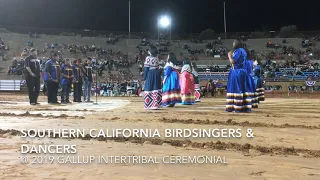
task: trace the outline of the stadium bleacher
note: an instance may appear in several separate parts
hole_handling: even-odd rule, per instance
[[[107,44],[105,41],[107,37],[90,37],[68,36],[49,35],[39,34],[39,38],[33,38],[32,40],[36,48],[41,49],[45,43],[56,43],[60,44],[64,43],[69,44],[83,45],[85,44],[90,45],[94,44],[101,47],[113,49],[115,51],[121,50],[128,53],[129,56],[133,57],[137,50],[137,45],[141,43],[141,39],[124,39],[120,40],[114,45]],[[204,54],[198,54],[195,61],[198,65],[199,77],[204,80],[211,79],[219,79],[224,81],[227,80],[228,74],[228,69],[227,65],[229,64],[228,60],[221,57],[215,57],[207,56]],[[10,47],[10,51],[8,57],[12,58],[20,55],[22,49],[26,46],[25,43],[31,39],[27,34],[22,34],[6,32],[7,33],[0,33],[0,35]],[[193,44],[188,40],[174,40],[169,47],[169,51],[173,52],[177,55],[188,56],[187,51],[182,48],[186,43],[191,48],[189,49],[205,50],[207,44],[214,40],[205,40],[200,43]],[[281,43],[283,39],[281,38],[274,38],[268,39],[248,39],[245,43],[249,49],[253,49],[257,52],[270,52],[276,50],[266,47],[266,42],[271,41],[274,43]],[[296,68],[280,68],[278,72],[275,72],[275,76],[279,77],[280,76],[288,80],[305,81],[309,76],[319,77],[319,72],[301,72],[301,75],[286,75],[286,72],[294,72]],[[12,61],[13,60],[9,59],[3,62],[0,67],[0,79],[13,79],[17,77],[6,75],[7,70]],[[286,46],[291,46],[305,51],[307,49],[301,47],[301,38],[287,38]],[[221,44],[230,50],[232,47],[232,39],[223,39]],[[131,70],[134,74],[134,76],[139,76],[139,73],[135,73],[137,66],[132,68],[136,68]],[[215,66],[219,66],[219,72],[212,72]],[[156,44],[158,40],[150,40],[151,44]],[[317,48],[317,42],[315,42],[314,47]],[[277,64],[281,62],[281,60],[277,60]],[[146,45],[144,49],[148,48]]]

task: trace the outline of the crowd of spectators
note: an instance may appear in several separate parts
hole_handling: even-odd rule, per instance
[[[46,61],[47,61],[52,53],[56,53],[58,56],[58,61],[60,64],[64,62],[65,59],[70,59],[72,60],[79,59],[79,56],[86,57],[89,52],[93,57],[93,61],[99,76],[101,77],[101,80],[120,81],[126,80],[130,80],[133,76],[130,70],[130,68],[134,62],[130,58],[127,53],[124,53],[120,51],[113,51],[112,49],[108,49],[97,47],[94,45],[80,45],[70,44],[46,43],[40,52],[38,49],[38,56],[46,56],[42,58],[38,58],[43,66]],[[17,58],[14,58],[11,65],[8,68],[8,74],[21,75],[24,68],[24,60],[29,54],[29,49],[36,46],[32,41],[28,41],[26,48],[24,48],[21,54],[21,59]]]
[[[150,40],[143,38],[137,47],[137,51],[135,55],[131,60],[127,53],[99,47],[95,45],[85,45],[49,43],[45,43],[44,48],[39,53],[39,55],[49,57],[52,52],[59,54],[59,60],[63,61],[66,57],[72,59],[78,59],[80,54],[85,57],[90,53],[94,57],[93,60],[97,60],[96,65],[98,74],[104,82],[119,81],[127,81],[132,79],[133,75],[130,70],[133,64],[137,64],[139,74],[143,76],[143,63],[147,55],[148,48],[143,46],[148,46],[152,44]],[[316,58],[320,58],[320,50],[315,47],[313,42],[307,38],[303,38],[302,41],[301,48],[294,48],[293,46],[289,45],[287,40],[283,39],[282,44],[269,41],[266,44],[267,48],[275,49],[274,51],[264,52],[257,52],[253,49],[249,50],[253,60],[254,59],[275,59],[273,60],[283,59],[288,60],[284,63],[268,60],[262,65],[264,70],[264,76],[267,78],[278,78],[275,72],[279,72],[279,68],[296,68],[292,71],[284,72],[282,76],[298,76],[302,74],[302,72],[319,72],[319,64],[309,61],[310,57]],[[205,45],[206,50],[200,49],[194,49],[185,43],[182,48],[186,50],[190,60],[198,60],[198,56],[204,55],[209,56],[215,56],[226,57],[228,50],[224,45],[220,37],[218,39]],[[29,55],[28,49],[36,45],[31,41],[27,41],[27,47],[23,51],[21,55],[22,59],[14,59],[8,70],[8,74],[14,74],[18,75],[22,74],[22,70],[24,65],[24,58]],[[162,40],[155,43],[161,54],[168,54],[170,51],[171,42]],[[214,72],[227,72],[231,66],[224,66],[214,65],[199,70],[199,71]],[[2,39],[0,37],[0,49],[5,51],[8,49],[4,44]],[[108,39],[106,43],[116,42],[117,38],[112,39]],[[191,43],[202,43],[200,40],[192,39]],[[160,58],[162,64],[165,64],[165,58]],[[49,58],[41,58],[41,61],[45,62]],[[185,57],[187,54],[179,54]],[[316,37],[313,41],[317,41]]]
[[[120,39],[121,37],[117,35],[114,37],[109,37],[106,41],[107,44],[112,44],[113,45],[117,43]]]
[[[319,63],[314,63],[310,61],[301,60],[299,61],[290,61],[288,60],[284,63],[277,62],[275,61],[267,60],[265,64],[263,64],[264,76],[265,78],[269,78],[280,79],[280,77],[276,75],[276,72],[282,72],[281,76],[282,78],[286,78],[288,76],[298,76],[302,75],[302,72],[319,72]],[[311,78],[318,79],[319,77],[311,75],[305,79]],[[293,70],[291,70],[281,71],[280,68],[289,68]]]
[[[283,39],[282,44],[278,43],[274,43],[270,40],[266,43],[266,47],[269,48],[274,49],[273,51],[263,52],[257,52],[253,54],[255,59],[273,59],[278,60],[294,58],[298,60],[303,59],[319,59],[320,57],[320,49],[319,49],[315,47],[313,42],[307,38],[303,38],[301,43],[302,43],[300,48],[295,48],[291,45],[287,45],[288,41],[285,39]]]
[[[206,43],[205,49],[194,49],[187,44],[182,45],[182,49],[187,50],[188,54],[189,55],[194,57],[196,56],[200,56],[202,55],[214,57],[217,56],[222,57],[226,57],[227,55],[228,50],[227,49],[223,44],[221,37],[218,37],[218,39],[207,44]],[[195,44],[202,43],[202,41],[196,39],[192,39],[191,42]]]

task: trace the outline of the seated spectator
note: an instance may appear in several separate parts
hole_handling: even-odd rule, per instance
[[[275,45],[270,41],[269,40],[266,46],[268,48],[274,48]]]
[[[182,48],[185,49],[189,49],[189,46],[186,44],[184,44]]]
[[[221,37],[219,35],[218,39],[218,43],[221,44]]]
[[[302,41],[302,47],[305,48],[309,48],[307,47],[312,46],[312,44],[310,40],[306,39]]]
[[[213,47],[212,43],[208,43],[206,46],[207,49],[212,49]]]
[[[287,41],[285,37],[282,41],[283,44],[287,43]]]

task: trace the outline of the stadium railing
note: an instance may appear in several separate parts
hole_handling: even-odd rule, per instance
[[[0,91],[20,91],[21,85],[21,80],[0,80]]]
[[[199,75],[199,79],[202,80],[217,79],[225,81],[229,80],[228,79],[229,72],[199,72],[198,75]]]
[[[297,81],[305,81],[308,77],[313,76],[319,77],[320,73],[318,72],[302,72],[302,75],[296,76],[284,76],[286,78],[278,79],[274,78],[270,78],[264,79],[267,81],[288,81],[292,80]],[[229,80],[228,79],[229,72],[199,72],[199,79],[202,80],[217,79],[225,81]],[[284,74],[283,72],[276,72],[275,75],[279,77],[279,76],[283,76]]]

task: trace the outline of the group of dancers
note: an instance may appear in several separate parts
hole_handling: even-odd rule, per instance
[[[174,54],[170,53],[168,56],[166,64],[164,67],[164,77],[162,82],[161,77],[161,72],[159,65],[158,53],[157,48],[152,46],[149,51],[149,55],[146,59],[144,65],[144,78],[145,82],[144,93],[144,109],[158,109],[164,106],[169,107],[173,107],[178,103],[184,105],[191,105],[201,101],[200,87],[197,69],[195,63],[191,63],[188,59],[184,60],[182,68],[177,66],[177,60]],[[227,86],[226,111],[229,112],[251,112],[251,108],[258,108],[258,104],[262,101],[264,101],[264,84],[262,76],[262,71],[261,67],[257,61],[248,60],[248,54],[240,41],[235,40],[233,44],[233,51],[229,52],[228,55],[231,66]]]
[[[177,103],[185,105],[191,105],[200,102],[200,88],[197,70],[196,65],[191,63],[188,59],[184,60],[182,68],[178,67],[176,57],[173,53],[169,53],[166,64],[164,67],[164,77],[162,82],[161,75],[161,71],[159,67],[158,51],[156,47],[152,46],[149,51],[149,56],[147,56],[144,65],[144,78],[145,82],[144,91],[144,109],[158,109],[164,106],[169,107],[174,107]]]
[[[228,57],[231,64],[231,67],[228,79],[227,87],[226,110],[228,112],[251,112],[252,108],[258,108],[258,104],[265,99],[264,94],[264,84],[262,76],[262,71],[261,67],[257,61],[248,60],[248,55],[247,51],[243,47],[243,45],[240,41],[236,40],[233,43],[233,51],[228,53]]]

